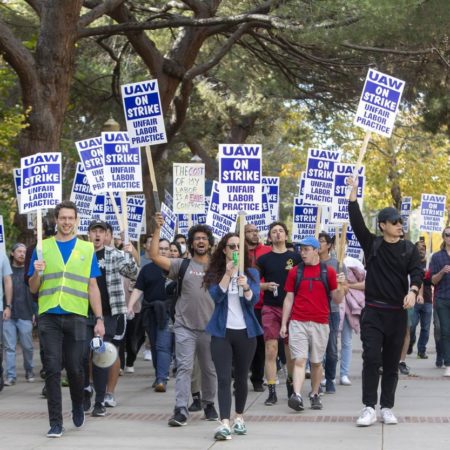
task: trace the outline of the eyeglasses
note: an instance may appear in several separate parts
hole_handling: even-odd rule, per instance
[[[193,240],[196,241],[208,241],[208,237],[199,236],[195,236]]]
[[[159,247],[159,250],[162,251],[169,251],[169,247]]]
[[[232,243],[234,244],[229,244],[225,245],[229,248],[231,249],[229,250],[234,250],[239,249],[239,244],[238,244]]]
[[[388,221],[393,225],[397,225],[399,222],[399,224],[403,224],[403,219],[399,218],[400,219],[397,219],[393,221]]]

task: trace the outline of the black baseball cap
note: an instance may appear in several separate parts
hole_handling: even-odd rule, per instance
[[[88,231],[90,231],[95,228],[101,228],[105,230],[106,232],[107,228],[107,224],[103,221],[99,220],[94,220],[90,222],[88,229]]]
[[[393,207],[386,207],[379,212],[378,217],[378,222],[387,222],[385,221],[393,222],[401,220],[401,216],[397,209]]]

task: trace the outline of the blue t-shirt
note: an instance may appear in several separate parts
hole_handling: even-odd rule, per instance
[[[64,264],[66,264],[69,258],[76,243],[77,238],[76,237],[68,241],[56,241],[58,247],[60,252],[63,259]],[[91,265],[90,278],[95,278],[101,275],[98,263],[95,252],[94,251]],[[28,275],[31,277],[34,273],[34,261],[37,260],[36,248],[33,252],[30,263]],[[58,306],[51,309],[45,312],[47,313],[56,314],[71,314]]]

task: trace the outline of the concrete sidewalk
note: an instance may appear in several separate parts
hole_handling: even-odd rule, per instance
[[[150,387],[153,381],[153,367],[139,355],[135,374],[126,374],[120,378],[117,393],[118,407],[108,409],[108,415],[103,418],[86,417],[86,424],[80,429],[74,428],[70,415],[71,408],[68,388],[63,388],[63,401],[65,434],[59,439],[48,439],[45,435],[49,427],[46,402],[40,395],[43,384],[38,376],[40,365],[36,358],[36,382],[26,383],[23,370],[19,370],[17,384],[0,392],[0,449],[7,450],[55,448],[60,449],[132,449],[194,449],[198,450],[223,448],[252,450],[279,449],[295,449],[307,446],[315,450],[387,450],[444,449],[450,447],[450,380],[443,377],[443,371],[434,367],[435,354],[431,351],[429,360],[417,360],[413,354],[406,361],[411,368],[411,376],[400,376],[395,409],[400,424],[386,427],[379,422],[368,428],[359,428],[354,425],[361,408],[361,356],[359,339],[355,336],[351,377],[353,386],[337,386],[336,394],[323,396],[323,411],[311,411],[307,399],[305,412],[296,413],[288,408],[284,380],[280,380],[280,385],[277,390],[279,403],[269,408],[263,404],[268,393],[255,393],[250,388],[245,417],[248,429],[247,436],[234,436],[231,441],[215,442],[212,435],[218,423],[203,421],[201,413],[192,414],[188,425],[180,428],[167,427],[167,421],[171,415],[174,401],[174,379],[170,379],[167,394],[155,393]],[[308,379],[303,392],[305,399],[310,388]],[[18,355],[18,369],[23,362]]]

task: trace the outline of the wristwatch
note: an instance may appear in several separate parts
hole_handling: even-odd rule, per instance
[[[5,307],[6,308],[11,308],[11,305],[10,304],[6,304]]]
[[[419,292],[418,290],[411,288],[410,288],[409,292],[413,292],[416,296],[416,298]]]
[[[102,316],[96,316],[95,319],[96,323],[98,320],[104,321],[104,317]]]
[[[243,292],[248,292],[252,289],[249,288],[247,289],[243,289]]]

